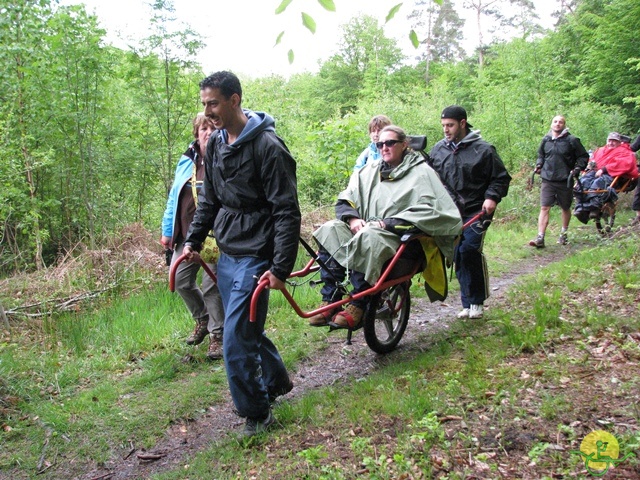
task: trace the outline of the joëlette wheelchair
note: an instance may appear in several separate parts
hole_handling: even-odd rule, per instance
[[[609,185],[596,179],[590,188],[585,188],[583,182],[586,175],[580,177],[575,177],[570,176],[567,181],[569,188],[574,178],[576,183],[573,187],[573,193],[576,205],[572,214],[582,223],[587,224],[590,219],[594,220],[595,225],[599,233],[604,236],[610,234],[615,223],[616,209],[620,193],[625,193],[633,191],[636,187],[638,183],[638,179],[634,179],[629,176],[623,175],[615,176]]]
[[[368,297],[368,301],[361,323],[352,329],[347,327],[347,344],[351,343],[353,331],[363,328],[366,343],[374,352],[382,354],[388,353],[395,349],[402,337],[408,324],[411,302],[410,289],[412,278],[424,269],[424,263],[407,261],[403,256],[410,242],[418,241],[428,235],[421,233],[402,235],[400,245],[394,256],[385,264],[380,277],[373,286],[361,292],[353,294],[346,287],[340,299],[322,307],[309,311],[302,310],[288,289],[295,290],[307,276],[315,274],[321,269],[316,252],[301,238],[301,243],[311,258],[303,268],[290,274],[286,283],[288,287],[280,291],[299,317],[308,318],[323,312],[334,310],[356,299]],[[249,321],[256,322],[258,299],[268,284],[267,280],[258,283],[251,299]],[[411,148],[427,157],[424,151],[426,144],[426,136],[413,136],[409,138]],[[464,224],[462,229],[478,224],[484,229],[490,221],[482,211]],[[175,272],[178,265],[187,258],[183,255],[177,259],[170,271],[170,289],[173,293],[175,287]],[[202,260],[201,265],[207,274],[216,281],[215,275]]]

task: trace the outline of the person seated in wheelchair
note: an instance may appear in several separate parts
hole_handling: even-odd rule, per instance
[[[430,236],[407,244],[403,257],[415,268],[418,261],[431,274],[429,282],[425,281],[425,289],[437,299],[446,297],[446,275],[443,258],[453,259],[454,242],[461,231],[462,223],[458,209],[437,175],[420,154],[410,149],[406,133],[399,126],[389,125],[381,130],[377,146],[383,157],[379,160],[371,161],[351,175],[348,187],[339,194],[335,209],[336,219],[325,223],[314,232],[313,236],[319,247],[318,255],[323,286],[321,308],[341,299],[347,292],[342,285],[348,269],[353,294],[365,291],[379,279],[385,263],[394,256],[405,233],[423,233]],[[356,328],[360,325],[368,299],[362,298],[349,302],[344,309],[329,310],[311,317],[308,323],[313,326],[329,325],[334,328]]]
[[[579,179],[574,188],[574,194],[576,198],[576,206],[573,214],[583,223],[587,223],[589,218],[597,218],[598,213],[604,204],[608,202],[615,202],[618,197],[615,189],[610,187],[614,178],[619,177],[630,178],[635,181],[639,175],[634,152],[631,151],[629,143],[622,141],[623,137],[617,132],[611,132],[608,136],[606,145],[597,149],[594,153],[586,171]]]

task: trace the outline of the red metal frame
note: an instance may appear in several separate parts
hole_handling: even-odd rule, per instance
[[[409,274],[390,280],[386,280],[406,248],[406,243],[402,242],[380,277],[372,287],[366,290],[342,299],[320,308],[306,312],[302,310],[286,288],[280,290],[299,317],[309,318],[317,314],[331,310],[357,299],[375,294],[388,288],[411,279],[417,272],[418,266]],[[259,297],[268,284],[268,280],[260,281],[252,295],[250,306],[249,318],[250,322],[256,322],[257,304]],[[311,273],[319,270],[320,266],[316,264],[316,260],[312,257],[302,270],[291,273],[288,278],[302,278]],[[178,265],[187,258],[183,253],[170,268],[170,291],[175,292],[175,275]],[[466,222],[461,228],[465,229],[482,218],[486,212],[482,211]],[[208,275],[217,283],[217,277],[200,258],[200,264]],[[424,237],[427,235],[418,235],[411,238],[409,242]]]
[[[297,314],[303,318],[309,318],[317,314],[332,310],[356,299],[375,294],[390,287],[404,282],[411,279],[417,272],[417,265],[411,273],[391,280],[387,280],[388,276],[404,251],[407,244],[402,242],[400,246],[381,275],[381,276],[371,288],[353,295],[347,297],[320,308],[308,312],[304,312],[286,289],[280,290]],[[252,296],[250,308],[250,322],[256,322],[257,301],[260,295],[265,288],[267,288],[268,280],[259,283]],[[299,277],[303,277],[313,271],[317,271],[320,267],[315,265],[315,260],[312,258],[302,270],[292,273],[288,278]],[[464,229],[468,227],[479,220],[485,215],[484,210],[467,221],[462,228]],[[410,241],[416,240],[427,235],[419,235],[412,238]]]
[[[184,254],[177,258],[175,263],[171,266],[170,270],[169,279],[169,287],[171,292],[175,292],[175,275],[178,267],[182,261],[186,260],[187,258],[185,254]],[[213,272],[201,258],[199,262],[202,267],[206,273],[210,276],[215,283],[217,283],[217,277]]]

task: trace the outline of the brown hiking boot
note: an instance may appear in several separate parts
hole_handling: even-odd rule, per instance
[[[333,324],[340,328],[349,328],[353,329],[358,327],[361,322],[364,312],[364,310],[352,304],[347,304],[346,308],[334,317]]]
[[[338,309],[328,310],[324,312],[315,315],[309,318],[309,325],[314,327],[321,326],[327,326],[332,317],[339,308]],[[322,301],[318,308],[325,307],[331,303],[327,301]]]
[[[223,358],[223,339],[222,334],[209,334],[210,341],[207,353],[207,357],[212,360],[217,360]]]
[[[208,333],[208,327],[207,329],[208,322],[208,318],[198,321],[195,326],[193,333],[185,340],[188,345],[199,345],[204,339]]]

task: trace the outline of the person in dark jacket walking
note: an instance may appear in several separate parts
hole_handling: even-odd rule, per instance
[[[212,120],[218,132],[211,136],[206,150],[204,191],[185,241],[184,252],[189,259],[194,259],[209,231],[214,229],[221,254],[218,263],[218,282],[225,313],[223,340],[223,354],[230,391],[237,413],[246,419],[243,435],[250,436],[267,430],[275,421],[269,405],[278,396],[289,392],[294,387],[277,349],[266,335],[264,329],[268,305],[268,290],[259,298],[256,323],[249,322],[250,301],[258,282],[267,280],[270,289],[283,289],[285,281],[293,269],[297,253],[301,222],[297,193],[296,164],[285,144],[275,133],[275,121],[266,113],[244,110],[241,105],[242,91],[239,79],[231,72],[221,71],[206,77],[200,84],[200,93],[205,115]]]
[[[557,243],[563,245],[568,243],[567,231],[571,217],[572,189],[568,182],[569,175],[576,175],[587,167],[589,155],[578,138],[570,134],[566,126],[565,116],[558,115],[553,118],[550,131],[543,138],[538,150],[538,157],[536,162],[535,173],[540,174],[542,181],[540,193],[540,201],[541,207],[538,220],[538,235],[528,244],[537,248],[545,248],[545,234],[549,221],[549,214],[551,207],[555,204],[559,205],[562,211],[561,217],[562,227]]]
[[[430,153],[434,168],[447,188],[455,192],[464,205],[460,206],[463,223],[484,210],[486,218],[491,220],[499,202],[507,195],[511,178],[494,146],[482,139],[479,131],[471,131],[472,126],[468,123],[466,110],[459,106],[453,105],[444,109],[440,116],[445,138],[436,143]],[[462,308],[457,318],[482,318],[484,301],[489,297],[489,287],[487,266],[483,251],[483,241],[489,222],[483,222],[464,229],[455,251],[454,258],[456,274],[460,285]]]
[[[635,190],[632,206],[632,209],[637,213],[631,224],[633,226],[640,225],[640,181]],[[640,149],[640,133],[630,145],[631,152],[638,152]]]

